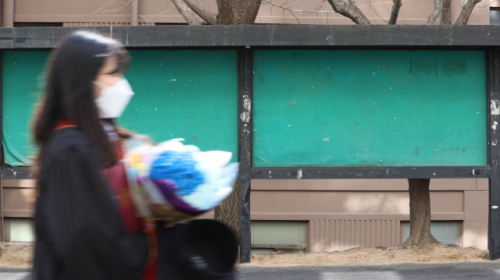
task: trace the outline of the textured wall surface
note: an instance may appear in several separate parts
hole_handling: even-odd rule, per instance
[[[254,57],[254,166],[477,166],[486,165],[487,160],[486,91],[486,60],[484,51],[435,51],[359,50],[256,50]]]

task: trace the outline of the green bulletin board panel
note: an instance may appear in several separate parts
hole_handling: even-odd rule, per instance
[[[130,50],[131,66],[126,76],[135,92],[133,99],[118,122],[123,127],[147,135],[158,142],[174,138],[185,138],[185,144],[197,145],[201,150],[225,150],[233,153],[232,162],[237,161],[237,84],[237,51],[167,50]],[[29,125],[33,108],[42,90],[43,72],[49,52],[43,51],[11,51],[3,53],[3,142],[5,149],[6,163],[13,166],[23,166],[31,164],[30,156],[34,154],[35,150],[30,138]]]
[[[50,53],[47,51],[3,51],[2,88],[2,114],[3,144],[6,163],[12,166],[23,166],[30,165],[36,154],[35,146],[31,140],[31,120],[35,105],[43,91],[44,83],[44,71],[47,59]]]
[[[253,160],[254,166],[487,166],[487,103],[486,80],[486,54],[482,51],[450,51],[344,50],[257,50],[254,54],[254,155]]]
[[[185,138],[185,144],[192,144],[197,146],[202,150],[221,150],[233,152],[232,162],[237,162],[238,140],[238,80],[237,67],[238,51],[222,51],[188,50],[179,51],[151,50],[130,51],[132,59],[131,67],[126,76],[135,92],[132,102],[127,108],[119,121],[122,126],[150,136],[158,142],[174,138]]]

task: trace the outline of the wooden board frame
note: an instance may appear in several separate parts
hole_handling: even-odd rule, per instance
[[[291,46],[310,47],[320,46],[327,47],[341,46],[348,47],[358,46],[374,47],[378,46],[413,47],[425,47],[429,46],[450,47],[466,46],[471,47],[495,47],[500,45],[500,29],[496,26],[489,26],[467,25],[463,26],[445,25],[360,25],[295,25],[232,25],[200,26],[175,25],[153,26],[126,26],[88,27],[84,28],[76,27],[30,27],[0,28],[0,49],[33,49],[38,48],[51,49],[64,37],[72,32],[79,30],[87,30],[110,36],[123,42],[126,47],[226,47],[287,47]]]
[[[239,170],[239,182],[240,191],[239,195],[240,211],[240,262],[245,263],[250,262],[251,244],[250,194],[251,192],[251,174],[253,149],[252,145],[253,139],[253,124],[252,120],[253,92],[253,59],[251,47],[246,47],[240,51],[238,67],[239,86],[238,95],[238,114],[239,118],[238,133],[238,156],[240,165]]]
[[[488,127],[488,166],[431,167],[252,167],[252,109],[253,102],[252,49],[256,47],[273,48],[291,48],[312,49],[321,48],[378,49],[382,48],[399,49],[476,49],[487,50],[488,104],[500,105],[500,50],[495,47],[500,45],[500,28],[493,26],[348,26],[292,25],[250,25],[248,26],[193,26],[97,27],[84,29],[107,35],[123,42],[127,48],[154,49],[162,48],[175,49],[197,48],[202,49],[225,48],[236,48],[240,50],[238,69],[239,73],[238,105],[239,109],[238,148],[241,166],[240,173],[240,259],[242,263],[250,261],[250,201],[251,179],[282,179],[369,178],[490,178],[489,233],[489,247],[491,260],[500,259],[500,142],[500,135],[493,123],[500,123],[500,115],[494,107],[489,110]],[[24,28],[0,28],[0,50],[29,49],[52,49],[64,36],[82,28],[45,27],[28,27]],[[34,172],[28,167],[6,167],[2,158],[2,166],[0,170],[0,179],[34,179]]]
[[[495,106],[500,105],[500,49],[494,49],[489,52],[488,57],[488,82],[489,88],[488,93],[489,101],[491,105],[489,113],[488,133],[488,140],[490,151],[490,157],[489,161],[491,170],[489,189],[489,198],[488,246],[491,260],[500,259],[500,173],[500,148],[499,144],[500,137],[500,133],[497,128],[497,123],[500,123],[500,114]]]

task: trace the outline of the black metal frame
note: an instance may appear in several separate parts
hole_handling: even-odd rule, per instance
[[[251,242],[250,217],[251,166],[253,165],[252,160],[253,149],[252,145],[253,135],[252,109],[253,103],[253,62],[252,51],[248,46],[240,51],[238,67],[239,74],[238,111],[238,154],[240,166],[239,173],[239,185],[240,191],[239,195],[240,211],[240,262],[245,263],[250,262]]]
[[[483,49],[488,51],[488,102],[500,99],[500,78],[494,76],[500,75],[500,51],[492,48],[500,45],[500,28],[493,26],[335,26],[303,25],[254,25],[250,26],[166,26],[144,27],[97,27],[84,29],[108,35],[123,42],[127,48],[154,49],[196,48],[201,49],[226,48],[239,49],[238,73],[238,151],[240,166],[240,262],[250,262],[250,201],[251,179],[310,179],[347,178],[490,178],[489,246],[491,259],[500,259],[500,251],[500,202],[500,133],[490,125],[496,122],[500,124],[500,115],[490,113],[488,121],[488,166],[431,167],[427,166],[402,167],[398,166],[384,167],[317,167],[313,166],[295,167],[253,167],[252,133],[253,89],[252,48],[268,48],[335,49],[339,48],[374,49],[388,48],[393,49]],[[70,33],[81,28],[45,27],[29,27],[25,28],[0,28],[0,50],[27,49],[53,49],[59,40]],[[2,168],[0,168],[0,179],[30,179],[34,177],[31,169],[26,167],[5,167],[2,155]]]
[[[494,109],[494,104],[500,105],[500,49],[495,49],[490,51],[488,55],[489,59],[488,67],[489,73],[489,88],[488,95],[490,104],[489,125],[488,123],[489,137],[488,141],[490,148],[490,160],[491,172],[489,188],[489,199],[488,236],[488,246],[490,254],[490,259],[495,260],[500,258],[500,171],[500,133],[497,124],[500,123],[500,112],[496,112]]]
[[[83,28],[73,27],[30,27],[0,28],[0,49],[17,49],[54,48],[61,38],[74,31],[84,29],[104,34],[119,40],[127,47],[219,47],[243,47],[247,46],[258,47],[315,47],[319,46],[330,47],[335,46],[362,47],[392,46],[419,47],[431,46],[444,47],[458,47],[462,46],[473,47],[495,47],[500,45],[500,29],[496,26],[453,26],[439,25],[433,26],[411,25],[373,25],[367,26],[345,25],[254,25],[198,26],[166,25],[164,26],[148,26],[92,27]]]
[[[0,138],[2,142],[0,142],[0,169],[5,166],[5,162],[3,145],[3,50],[0,50]],[[1,170],[0,172],[0,180],[1,178]]]
[[[0,50],[0,140],[2,140],[0,143],[0,168],[4,166],[4,161],[5,163],[4,157],[3,142],[3,85],[3,51]],[[5,241],[4,218],[3,208],[4,206],[3,183],[0,180],[0,237],[0,241]]]
[[[491,168],[487,166],[468,167],[458,166],[447,167],[439,166],[434,167],[430,166],[400,167],[396,166],[386,167],[360,167],[356,166],[350,167],[333,167],[323,166],[315,167],[306,166],[302,167],[252,167],[252,179],[386,179],[409,178],[417,179],[430,178],[490,178],[491,172]]]

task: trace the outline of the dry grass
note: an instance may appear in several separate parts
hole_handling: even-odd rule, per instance
[[[280,252],[276,252],[270,255],[251,255],[251,263],[241,265],[244,266],[280,267],[291,266],[315,266],[350,265],[379,264],[416,263],[439,263],[462,262],[485,262],[489,261],[487,251],[483,251],[473,247],[465,248],[454,248],[442,245],[438,245],[419,248],[411,248],[397,247],[385,249],[370,249],[358,248],[340,252],[331,252],[304,254],[280,254]]]
[[[30,267],[32,264],[34,245],[33,243],[15,242],[7,242],[0,245],[0,266],[28,267]]]
[[[489,262],[487,251],[483,251],[473,247],[465,248],[454,248],[442,245],[417,248],[409,248],[397,247],[385,249],[372,249],[356,248],[341,252],[330,252],[306,254],[284,254],[280,252],[276,252],[270,255],[251,255],[251,263],[239,265],[244,266],[280,267],[293,266],[315,266],[352,265],[377,264],[418,263],[439,263],[462,262]],[[32,260],[34,247],[34,243],[9,242],[0,244],[0,266],[28,267],[32,265]]]

